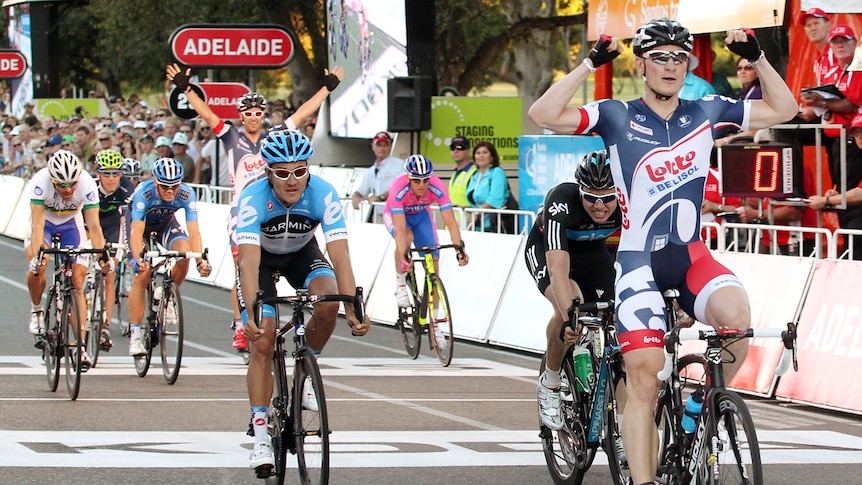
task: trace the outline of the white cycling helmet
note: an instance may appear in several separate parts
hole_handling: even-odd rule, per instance
[[[59,150],[52,155],[48,163],[49,172],[51,177],[54,182],[63,183],[67,183],[76,182],[80,177],[82,170],[81,164],[77,156],[73,153],[67,150]]]

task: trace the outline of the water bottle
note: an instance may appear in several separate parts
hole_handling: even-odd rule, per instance
[[[591,357],[589,349],[581,345],[576,345],[573,351],[573,357],[575,372],[577,379],[577,392],[589,392],[592,386],[594,379],[594,375],[592,366]]]
[[[705,393],[701,387],[694,391],[686,401],[682,423],[682,427],[684,428],[685,432],[690,434],[694,432],[696,428],[696,423],[702,409]]]
[[[152,310],[154,313],[158,311],[159,303],[162,295],[163,287],[156,287],[153,292],[152,305]]]

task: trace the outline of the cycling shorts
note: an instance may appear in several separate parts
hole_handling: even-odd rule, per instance
[[[179,240],[188,240],[188,236],[176,217],[172,217],[158,226],[146,226],[143,235],[143,244],[144,252],[155,248],[149,248],[149,243],[150,239],[149,234],[154,231],[156,232],[156,242],[165,248],[170,249],[173,243]],[[125,245],[126,258],[130,264],[135,259],[140,258],[140,254],[133,256],[130,245],[128,236]],[[125,230],[127,234],[131,234],[131,218],[127,218]]]
[[[52,245],[52,239],[55,234],[60,234],[60,247],[69,247],[80,248],[83,242],[88,241],[85,228],[82,217],[77,216],[59,224],[55,224],[49,221],[45,220],[43,239],[43,246],[49,249]],[[75,263],[88,266],[88,255],[83,254],[76,256]],[[29,247],[32,239],[32,225],[31,225],[25,238],[24,247]]]
[[[429,210],[413,214],[404,214],[407,228],[411,230],[413,234],[413,247],[417,247],[438,246],[438,240],[436,230],[436,226],[429,207]],[[383,216],[384,220],[384,224],[390,235],[395,236],[395,230],[390,213],[384,212]],[[435,250],[431,252],[435,259],[439,258],[439,250]]]

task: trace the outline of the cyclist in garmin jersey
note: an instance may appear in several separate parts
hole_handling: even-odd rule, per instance
[[[622,215],[617,201],[609,162],[605,151],[595,151],[587,154],[579,164],[575,174],[577,183],[567,182],[556,185],[548,193],[528,237],[525,249],[525,259],[528,269],[542,294],[552,303],[554,312],[546,328],[547,344],[545,355],[546,368],[537,385],[542,423],[554,430],[562,429],[564,425],[560,411],[560,372],[566,349],[576,341],[577,335],[572,329],[567,329],[565,342],[560,340],[560,331],[564,322],[569,320],[573,297],[579,297],[583,303],[612,299],[614,275],[613,258],[605,244],[606,239],[621,227]]]
[[[596,133],[602,136],[608,152],[623,218],[616,265],[615,298],[619,335],[627,373],[626,420],[621,424],[626,454],[634,484],[652,484],[655,476],[658,436],[653,414],[660,383],[656,376],[664,362],[662,349],[666,320],[662,290],[677,287],[681,309],[701,321],[717,327],[749,327],[750,313],[746,292],[737,277],[713,259],[700,236],[700,215],[715,129],[732,126],[742,131],[764,128],[791,119],[799,111],[794,96],[764,56],[751,30],[728,30],[725,42],[731,51],[747,59],[755,67],[763,89],[763,99],[739,101],[712,95],[693,101],[680,100],[678,95],[687,71],[694,38],[685,27],[671,19],[657,19],[639,27],[632,41],[637,69],[644,78],[644,95],[635,101],[602,100],[580,107],[567,106],[588,75],[601,65],[612,61],[623,49],[618,39],[602,35],[582,64],[553,85],[530,107],[529,116],[538,126],[560,133]],[[746,343],[731,348],[738,368],[747,353]]]
[[[310,294],[355,294],[355,281],[348,248],[347,231],[337,191],[326,181],[309,173],[309,161],[314,149],[307,137],[297,130],[269,131],[259,153],[267,165],[265,178],[251,184],[240,195],[237,231],[239,276],[237,295],[246,337],[251,343],[251,356],[247,373],[247,381],[255,445],[250,457],[250,467],[272,466],[274,462],[268,430],[268,412],[273,390],[271,364],[275,343],[276,326],[274,307],[264,306],[262,322],[255,321],[257,315],[250,315],[248,305],[255,299],[259,289],[267,296],[276,296],[275,272],[281,275],[295,288],[307,288]],[[314,312],[306,331],[307,344],[316,353],[322,351],[335,328],[338,303],[328,302],[314,304]],[[345,317],[354,335],[364,335],[370,328],[368,321],[360,322],[355,317],[352,304],[344,303]],[[317,410],[312,388],[307,382],[303,390],[303,400],[305,408]],[[319,225],[322,229],[330,262],[324,256],[314,234]]]
[[[40,248],[51,246],[53,236],[59,233],[61,247],[80,247],[88,240],[84,223],[90,228],[89,233],[92,248],[104,248],[104,238],[99,220],[99,198],[95,181],[83,169],[80,160],[71,151],[61,150],[54,153],[48,161],[48,166],[35,173],[29,183],[31,218],[30,229],[24,241],[26,257],[30,262],[26,278],[32,306],[29,330],[31,334],[39,335],[45,332],[41,299],[46,286],[45,267],[49,256],[38,257]],[[82,336],[86,330],[86,301],[82,290],[89,260],[86,255],[79,255],[73,267],[72,281],[78,301],[78,315]],[[86,349],[82,347],[82,371],[88,370],[92,363]],[[107,269],[103,260],[99,260],[103,271]]]
[[[197,217],[195,192],[183,181],[184,171],[181,163],[171,158],[161,158],[154,163],[153,178],[141,183],[134,192],[130,212],[126,222],[127,244],[127,260],[134,273],[132,286],[128,299],[129,305],[130,335],[129,354],[137,357],[146,353],[142,340],[141,323],[144,315],[145,297],[151,269],[149,261],[141,260],[142,251],[149,249],[149,234],[155,230],[157,242],[167,249],[185,252],[202,252],[202,246]],[[184,258],[177,261],[172,272],[173,280],[179,288],[188,273],[189,260]],[[211,266],[203,257],[196,260],[197,271],[204,278],[211,273]],[[184,208],[187,232],[183,229],[174,214]],[[177,318],[169,312],[165,318]]]
[[[181,91],[185,92],[191,105],[201,118],[211,127],[218,138],[224,144],[231,183],[233,191],[228,229],[233,258],[236,267],[238,252],[236,233],[238,196],[251,183],[266,177],[265,164],[259,153],[267,132],[263,127],[267,101],[263,96],[255,92],[244,94],[238,101],[237,108],[243,130],[239,131],[236,127],[224,123],[195,92],[188,88],[190,69],[181,70],[177,64],[167,66],[166,75]],[[330,72],[324,70],[323,86],[279,126],[271,128],[275,130],[289,129],[296,130],[299,123],[314,115],[328,96],[331,91],[335,90],[344,76],[344,68],[337,66]],[[242,327],[239,310],[234,303],[234,328],[233,347],[240,352],[248,352],[248,345]],[[236,287],[232,291],[235,298]]]
[[[105,241],[109,243],[119,243],[123,242],[122,230],[124,226],[124,219],[134,191],[134,187],[131,181],[123,175],[122,168],[124,164],[123,157],[119,151],[112,149],[107,149],[99,152],[96,157],[97,175],[100,201],[100,222]],[[106,291],[105,312],[107,325],[109,326],[113,315],[115,291]],[[109,330],[107,326],[101,329],[100,343],[102,350],[109,351],[112,346]],[[116,273],[110,270],[104,277],[105,287],[109,289],[114,288]],[[112,267],[116,266],[117,261],[115,257]]]

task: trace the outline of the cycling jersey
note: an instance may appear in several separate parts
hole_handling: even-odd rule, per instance
[[[130,216],[126,218],[126,234],[131,234],[131,222],[136,221],[144,221],[146,225],[143,239],[144,248],[149,249],[149,233],[154,231],[157,233],[156,240],[166,248],[170,248],[175,241],[189,239],[176,217],[175,213],[181,209],[185,209],[185,221],[195,223],[198,219],[196,208],[196,196],[192,189],[185,183],[181,183],[174,199],[170,202],[163,201],[158,195],[154,178],[140,183],[133,194],[130,211]],[[132,254],[130,242],[127,237],[125,247],[129,262],[137,256]]]
[[[738,101],[719,96],[708,96],[696,101],[680,100],[676,111],[666,120],[659,117],[641,99],[629,102],[602,100],[579,108],[582,121],[575,133],[595,132],[601,135],[607,147],[623,220],[616,266],[616,317],[619,323],[621,345],[623,352],[647,346],[660,346],[666,325],[662,290],[672,288],[680,289],[680,306],[701,321],[705,321],[705,308],[709,295],[721,286],[742,285],[731,272],[713,260],[700,237],[700,215],[715,130],[731,127],[741,131],[748,131],[751,101]]]
[[[402,174],[393,181],[389,190],[389,195],[383,210],[383,216],[384,224],[390,235],[394,236],[395,229],[391,218],[392,214],[400,214],[405,216],[406,227],[412,230],[414,247],[436,246],[438,242],[436,231],[436,227],[430,206],[436,201],[441,212],[452,210],[452,203],[441,179],[433,174],[430,178],[428,189],[421,198],[417,198],[410,188],[410,180],[407,174]],[[436,258],[440,251],[434,251],[433,254]]]
[[[550,283],[545,252],[549,250],[563,250],[570,254],[570,278],[578,283],[587,302],[612,298],[614,276],[613,259],[605,245],[605,240],[617,231],[621,224],[622,216],[619,205],[605,222],[596,223],[585,209],[581,199],[579,184],[566,182],[559,184],[551,189],[546,196],[542,210],[538,216],[528,236],[525,252],[526,265],[543,295]]]
[[[106,242],[116,243],[120,242],[121,217],[125,214],[131,201],[132,196],[135,188],[133,183],[125,175],[121,177],[120,182],[116,190],[112,193],[108,194],[104,192],[101,184],[99,184],[100,206],[99,204],[100,216],[100,223]]]
[[[30,200],[31,204],[41,205],[45,207],[46,221],[54,225],[60,225],[74,218],[82,218],[82,210],[99,207],[99,199],[96,182],[88,173],[82,172],[70,200],[64,200],[55,188],[48,168],[43,168],[33,175],[29,184]]]
[[[267,252],[274,254],[287,254],[297,252],[314,238],[314,233],[317,227],[321,225],[326,243],[347,238],[346,224],[342,212],[340,199],[334,187],[320,177],[310,176],[308,183],[299,200],[290,207],[285,207],[275,195],[268,179],[259,180],[248,186],[241,194],[239,198],[236,238],[239,245],[246,244],[258,245]]]

